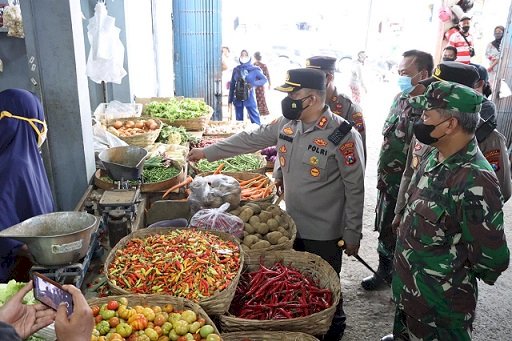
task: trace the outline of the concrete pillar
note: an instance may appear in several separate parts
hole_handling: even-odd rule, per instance
[[[80,2],[75,0],[20,0],[24,22],[25,36],[29,66],[29,76],[33,85],[33,91],[39,95],[43,104],[48,125],[48,140],[43,150],[50,181],[58,210],[72,210],[83,194],[95,170],[91,116],[84,44],[84,35]]]

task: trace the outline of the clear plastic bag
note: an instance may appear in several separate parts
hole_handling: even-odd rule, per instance
[[[9,0],[9,5],[4,8],[3,15],[3,25],[8,28],[8,33],[7,35],[11,37],[24,38],[23,19],[22,21],[21,9],[18,1]]]
[[[202,209],[213,208],[217,208],[226,203],[230,203],[230,211],[238,207],[240,203],[240,199],[241,189],[238,181],[232,177],[221,174],[218,175],[196,176],[189,187],[191,193],[188,198],[191,209],[191,213],[193,214]]]
[[[226,202],[218,208],[206,209],[199,210],[190,220],[190,226],[209,230],[218,231],[228,233],[238,238],[243,238],[244,222],[238,217],[225,212],[229,208],[230,204]]]

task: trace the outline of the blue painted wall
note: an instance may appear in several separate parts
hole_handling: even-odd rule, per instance
[[[0,32],[0,59],[3,61],[4,71],[0,73],[0,91],[1,91],[11,88],[20,88],[28,90],[31,90],[31,84],[29,80],[27,52],[24,39],[9,37],[7,36],[7,32]]]

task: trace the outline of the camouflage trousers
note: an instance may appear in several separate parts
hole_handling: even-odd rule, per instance
[[[465,328],[454,328],[452,329],[436,327],[429,324],[423,323],[409,316],[402,310],[397,307],[396,309],[393,330],[394,340],[407,341],[471,341],[472,326]]]
[[[395,216],[394,211],[397,202],[396,198],[380,190],[378,193],[376,210],[375,211],[376,215],[375,220],[375,230],[379,232],[378,242],[378,246],[377,250],[379,254],[391,259],[393,258],[397,235],[393,233],[392,226],[392,222]]]

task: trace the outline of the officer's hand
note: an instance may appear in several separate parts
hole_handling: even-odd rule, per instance
[[[277,195],[280,196],[283,192],[284,194],[284,186],[283,179],[279,178],[276,178],[275,180],[275,184],[277,191]]]
[[[204,152],[203,148],[194,148],[188,153],[187,157],[187,161],[194,162],[198,161],[206,157]]]
[[[397,234],[397,230],[400,224],[400,221],[402,216],[400,214],[396,214],[394,218],[391,225],[392,226],[392,230],[394,234]]]
[[[345,253],[349,256],[353,256],[358,254],[359,246],[360,245],[346,244],[344,247]]]

